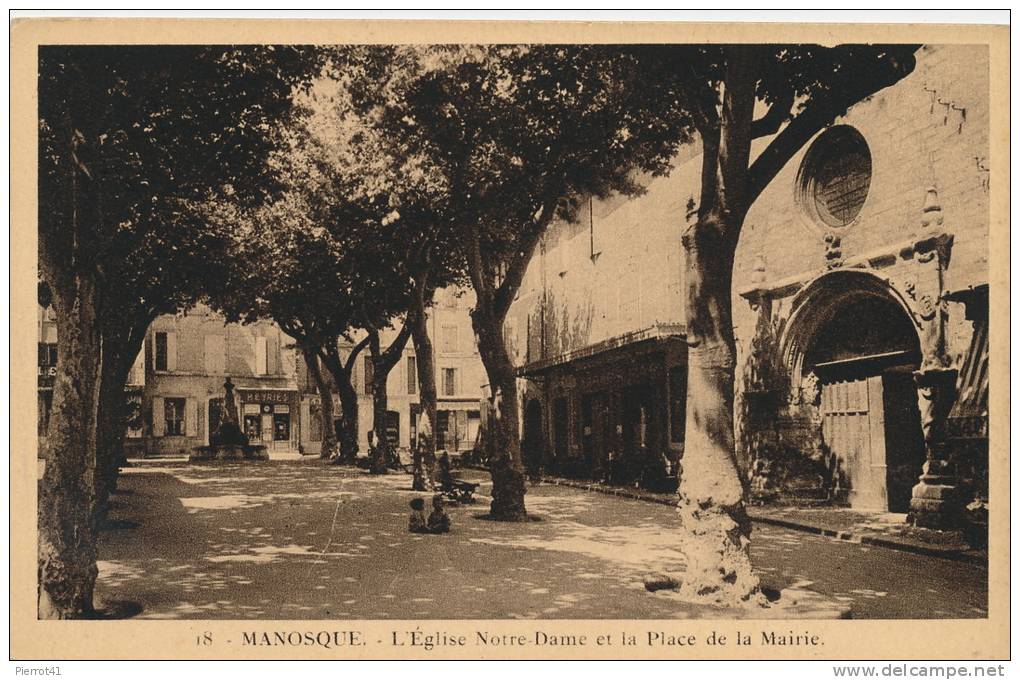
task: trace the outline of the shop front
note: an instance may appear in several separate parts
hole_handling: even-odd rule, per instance
[[[242,421],[242,427],[251,444],[263,444],[272,452],[289,452],[298,450],[299,429],[300,393],[295,390],[251,389],[239,388],[238,392]],[[210,423],[213,423],[213,404],[210,402]]]
[[[682,328],[672,325],[659,325],[522,368],[521,375],[530,380],[523,394],[522,454],[527,468],[575,478],[592,479],[615,485],[636,485],[655,490],[675,490],[683,445],[686,364]]]
[[[437,404],[436,422],[434,430],[435,442],[437,451],[460,452],[475,449],[478,439],[481,419],[478,401],[438,399]],[[410,405],[410,438],[412,449],[415,445],[421,410],[420,404],[415,403]]]

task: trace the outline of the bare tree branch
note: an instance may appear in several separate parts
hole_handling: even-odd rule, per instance
[[[535,249],[543,234],[555,215],[557,203],[556,198],[547,198],[542,207],[537,218],[531,226],[532,231],[528,240],[523,243],[521,248],[507,264],[507,269],[500,286],[495,295],[492,306],[493,313],[500,319],[504,318],[513,302],[534,253]]]

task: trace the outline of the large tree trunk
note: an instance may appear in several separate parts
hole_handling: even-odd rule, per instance
[[[339,461],[350,464],[356,460],[358,452],[359,408],[358,395],[351,381],[349,373],[341,369],[339,372],[331,371],[338,389],[341,405],[341,411],[339,435]]]
[[[96,252],[100,244],[101,211],[98,192],[92,175],[79,155],[88,136],[81,133],[73,124],[71,112],[67,110],[65,155],[51,173],[41,173],[41,177],[55,178],[53,206],[39,216],[39,262],[42,276],[49,288],[57,318],[57,340],[58,358],[51,415],[47,437],[44,473],[38,489],[38,615],[40,619],[86,618],[94,613],[93,594],[97,574],[95,509],[96,453],[103,349],[99,323],[101,298]]]
[[[681,581],[681,591],[690,597],[727,605],[763,601],[748,553],[752,526],[744,505],[745,484],[736,459],[733,418],[735,355],[731,302],[732,269],[735,250],[749,200],[747,174],[755,96],[757,53],[753,46],[735,46],[728,49],[725,80],[721,93],[721,108],[713,125],[702,125],[703,163],[700,207],[697,222],[684,233],[688,364],[685,442],[678,510],[685,531],[681,544],[687,563]]]
[[[385,377],[380,378],[378,373],[373,373],[372,390],[373,418],[373,438],[370,444],[370,465],[369,469],[371,474],[385,474],[387,470],[387,463],[390,457],[390,445],[386,435],[387,423],[388,399]]]
[[[436,465],[435,430],[437,415],[437,395],[433,345],[428,333],[425,295],[420,295],[415,301],[416,306],[409,320],[416,356],[416,367],[419,390],[419,401],[422,417],[418,430],[418,438],[413,455],[413,475],[412,488],[417,491],[423,491],[433,488],[435,483]],[[427,419],[427,427],[423,426]]]
[[[320,366],[317,353],[313,350],[308,348],[303,348],[303,355],[310,374],[320,397],[321,407],[321,422],[322,436],[320,458],[325,459],[333,458],[338,455],[336,428],[333,416],[334,410],[334,402],[331,387],[323,375]]]
[[[338,436],[339,440],[339,456],[335,460],[340,463],[352,463],[356,461],[358,449],[359,407],[357,392],[351,380],[354,363],[365,343],[360,343],[354,346],[346,361],[341,358],[334,339],[331,344],[321,348],[320,358],[332,377],[340,399],[341,407]]]
[[[387,436],[388,412],[388,399],[387,388],[388,376],[402,354],[410,334],[410,330],[406,325],[385,350],[381,351],[379,332],[373,329],[369,331],[369,352],[373,369],[372,373],[373,421],[374,445],[370,451],[370,473],[375,474],[384,474],[387,470],[388,463],[395,454]]]
[[[97,320],[97,287],[94,278],[78,274],[67,287],[55,285],[54,277],[47,276],[57,313],[58,343],[58,365],[54,388],[53,407],[47,439],[45,470],[39,489],[38,539],[39,617],[43,619],[66,619],[87,617],[93,613],[93,591],[97,575],[96,556],[96,529],[93,508],[96,475],[97,415],[99,406],[102,347]]]
[[[733,250],[732,229],[716,213],[700,217],[698,222],[684,237],[686,256],[688,371],[685,442],[678,508],[685,531],[682,548],[687,561],[680,590],[692,597],[728,604],[745,602],[758,597],[758,581],[752,570],[749,553],[751,526],[744,504],[744,487],[735,456],[733,421],[733,401],[735,354],[730,298]]]
[[[488,377],[490,389],[489,408],[485,440],[493,486],[490,516],[494,519],[504,521],[522,521],[527,519],[524,496],[526,492],[525,475],[521,457],[516,373],[506,348],[502,332],[502,319],[490,315],[479,305],[472,313],[472,320],[478,343],[479,352]]]
[[[145,329],[112,329],[103,335],[103,345],[100,394],[99,399],[97,433],[96,522],[100,523],[106,519],[109,496],[115,491],[120,469],[125,460],[124,442],[127,432],[126,403],[126,390],[127,380],[144,338]]]

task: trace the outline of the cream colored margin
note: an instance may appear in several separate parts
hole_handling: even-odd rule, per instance
[[[1009,168],[1009,28],[1005,26],[752,24],[565,22],[96,19],[23,19],[14,21],[11,31],[11,501],[11,654],[14,659],[423,658],[603,658],[1002,659],[1009,656]],[[38,44],[146,43],[158,38],[161,43],[395,43],[546,42],[571,43],[700,42],[884,42],[989,44],[991,59],[991,218],[990,243],[991,321],[991,528],[989,618],[985,620],[764,622],[760,621],[411,621],[305,622],[151,621],[41,622],[36,618],[36,377],[31,357],[35,356],[37,254],[36,137],[36,57]],[[385,645],[391,631],[417,627],[472,636],[479,630],[534,634],[535,630],[563,634],[633,634],[643,638],[647,631],[690,632],[703,641],[712,630],[731,637],[736,633],[807,631],[820,636],[825,645],[808,648],[740,646],[682,648],[605,646],[485,649],[471,646],[427,652]],[[370,644],[360,648],[241,647],[241,631],[360,630]],[[194,640],[203,631],[211,631],[217,644],[200,648]]]

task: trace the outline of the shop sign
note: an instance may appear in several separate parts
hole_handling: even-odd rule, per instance
[[[292,398],[292,393],[284,391],[254,390],[250,391],[246,390],[239,390],[241,404],[242,403],[273,404],[289,404]]]

